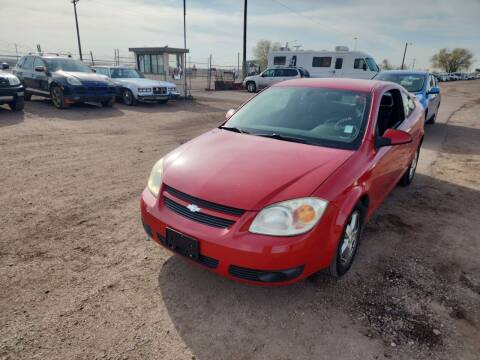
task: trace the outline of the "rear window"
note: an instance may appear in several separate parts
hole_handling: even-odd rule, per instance
[[[313,57],[312,63],[312,67],[327,67],[327,68],[331,67],[332,57]]]
[[[254,135],[277,134],[304,140],[308,144],[347,149],[356,149],[360,145],[365,129],[370,101],[369,94],[344,90],[317,88],[287,87],[273,87],[256,96],[232,116],[225,126],[238,128]]]
[[[274,59],[274,65],[285,65],[286,63],[286,57],[284,56],[275,56]]]

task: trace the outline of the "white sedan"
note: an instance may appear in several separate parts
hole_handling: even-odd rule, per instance
[[[180,97],[175,84],[169,82],[156,80],[146,79],[143,74],[132,68],[120,67],[114,67],[96,66],[93,67],[98,74],[104,75],[110,78],[116,83],[121,86],[121,91],[118,95],[126,105],[135,105],[138,101],[143,102],[150,102],[167,103],[169,99],[174,99]]]

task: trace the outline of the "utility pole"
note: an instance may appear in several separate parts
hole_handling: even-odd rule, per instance
[[[416,60],[417,59],[413,58],[412,70],[414,70]]]
[[[357,48],[358,37],[354,37],[354,41],[355,41],[354,45],[354,49],[356,52]]]
[[[243,74],[242,79],[246,77],[247,71],[246,49],[247,31],[247,1],[249,0],[244,0],[244,17],[243,36],[243,51],[242,68]]]
[[[77,12],[76,7],[77,3],[81,0],[71,0],[71,1],[74,6],[75,21],[76,23],[77,36],[79,52],[80,60],[83,60],[82,52],[81,48],[81,44],[79,30]]]
[[[186,78],[187,76],[186,49],[187,51],[186,42],[186,0],[183,0],[183,7],[184,29],[184,51],[185,49],[184,58],[183,70],[184,84],[184,94],[185,100],[187,97],[187,82]]]
[[[413,43],[406,42],[405,45],[403,57],[402,62],[401,68],[402,70],[404,69],[404,65],[406,53],[408,45],[413,45]]]
[[[92,66],[95,66],[95,64],[92,51],[90,51],[91,60],[92,64]]]

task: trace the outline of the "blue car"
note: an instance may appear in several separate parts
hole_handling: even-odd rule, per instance
[[[434,75],[428,72],[398,70],[396,71],[381,71],[375,78],[375,80],[390,81],[401,85],[409,92],[414,94],[419,101],[423,106],[425,110],[425,119],[426,123],[431,124],[435,123],[441,100],[440,89],[438,86],[438,81]]]
[[[31,54],[21,58],[12,72],[18,77],[25,88],[25,92],[24,96],[25,100],[29,100],[33,95],[51,98],[53,105],[57,108],[62,109],[67,107],[71,104],[79,102],[98,102],[105,106],[109,107],[113,105],[115,100],[117,89],[117,85],[105,76],[97,74],[91,69],[80,61],[67,57],[38,53],[40,54]]]

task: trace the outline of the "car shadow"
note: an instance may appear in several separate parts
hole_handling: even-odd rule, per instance
[[[199,112],[209,112],[228,111],[228,106],[223,106],[220,103],[219,106],[213,106],[201,101],[193,100],[185,100],[177,99],[179,100],[170,101],[166,104],[150,103],[144,102],[138,103],[134,106],[129,106],[122,103],[116,103],[115,106],[122,110],[127,111],[131,111],[148,114],[160,112],[165,113],[172,113],[185,110]]]
[[[436,123],[434,124],[425,126],[425,138],[422,147],[431,150],[438,151],[440,150],[445,153],[456,154],[480,155],[480,128],[467,127],[459,125],[454,125],[446,123]],[[445,145],[443,142],[447,135],[450,141]]]
[[[123,112],[118,109],[115,105],[112,107],[103,107],[99,104],[93,103],[76,103],[71,105],[65,109],[56,109],[52,104],[51,100],[47,99],[34,97],[31,101],[25,101],[25,111],[29,112],[38,117],[51,118],[57,118],[65,120],[77,121],[78,120],[101,119],[106,118],[119,117],[123,115]]]
[[[428,297],[432,287],[445,283],[451,298],[455,297],[449,280],[457,286],[460,273],[464,270],[472,272],[480,268],[464,269],[453,261],[451,236],[460,231],[447,221],[453,216],[447,209],[456,208],[457,215],[477,229],[463,230],[463,234],[478,234],[479,226],[471,210],[474,203],[480,202],[480,192],[418,173],[413,184],[407,188],[397,187],[387,199],[365,229],[359,253],[349,274],[340,280],[333,280],[321,274],[289,287],[264,288],[237,283],[223,278],[173,254],[163,265],[158,278],[159,290],[175,328],[196,359],[291,359],[334,358],[341,354],[343,359],[358,359],[382,357],[392,351],[381,332],[382,326],[374,327],[369,315],[385,308],[385,302],[392,301],[391,289],[400,289],[400,295],[422,300]],[[395,335],[424,347],[426,341],[410,331],[408,322],[396,321]],[[391,271],[396,271],[398,276],[410,279],[403,288],[397,288],[388,281]],[[477,246],[475,237],[464,236],[458,239],[465,249],[465,256]],[[400,319],[414,315],[389,303]],[[434,313],[421,331],[432,331],[436,319]],[[442,277],[446,272],[427,271],[448,266],[448,282]],[[417,278],[427,280],[427,284],[419,284]],[[371,289],[380,291],[371,298]],[[424,262],[425,269],[418,264],[419,259]],[[471,253],[473,261],[477,255]]]
[[[25,116],[23,111],[13,111],[9,109],[10,108],[4,106],[0,106],[0,127],[4,127],[18,124],[24,121]]]

